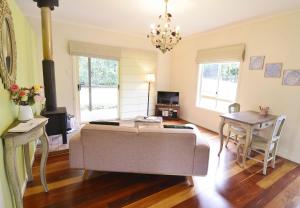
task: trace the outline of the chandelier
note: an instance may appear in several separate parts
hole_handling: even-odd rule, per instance
[[[166,5],[165,8],[165,13],[164,15],[160,15],[159,18],[160,23],[157,25],[153,24],[150,26],[151,30],[149,35],[147,35],[148,39],[149,37],[152,43],[156,48],[160,49],[162,53],[172,50],[175,45],[182,39],[179,32],[180,29],[178,25],[176,28],[171,26],[171,20],[172,16],[169,12],[168,14],[167,8],[168,0],[165,0]]]

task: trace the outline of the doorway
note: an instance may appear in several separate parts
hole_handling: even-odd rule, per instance
[[[99,120],[111,120],[119,118],[119,61],[110,59],[96,58],[80,56],[78,61],[79,69],[79,82],[78,86],[79,96],[79,100],[81,123]]]

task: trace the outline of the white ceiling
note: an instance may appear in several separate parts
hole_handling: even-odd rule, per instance
[[[164,0],[60,0],[60,5],[53,13],[53,19],[59,21],[81,24],[91,25],[115,31],[130,33],[137,35],[145,35],[149,32],[149,24],[157,22],[158,16],[164,12]],[[208,30],[252,18],[266,16],[285,11],[300,8],[300,0],[169,0],[169,10],[173,15],[173,24],[179,25],[184,36],[199,32]],[[16,0],[23,11],[27,16],[40,16],[40,12],[33,0]]]

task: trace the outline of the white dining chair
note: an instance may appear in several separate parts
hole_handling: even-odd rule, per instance
[[[232,140],[234,144],[236,144],[238,143],[238,139],[246,136],[246,131],[242,128],[235,126],[229,125],[228,128],[228,133],[225,147],[227,148],[230,139],[231,140]],[[228,106],[228,111],[229,113],[233,113],[240,112],[240,104],[236,103],[234,103]]]
[[[278,148],[278,144],[286,118],[286,116],[282,115],[277,118],[277,119],[272,126],[272,129],[264,135],[259,134],[257,135],[253,135],[253,137],[249,147],[248,152],[247,158],[263,163],[263,174],[266,175],[267,171],[268,164],[271,160],[272,161],[271,165],[273,169],[274,167],[275,169],[275,163],[277,150]],[[239,161],[243,151],[243,149],[245,142],[245,137],[239,139],[238,143],[237,152],[237,161]],[[251,152],[253,151],[264,156],[264,160],[259,160],[253,157],[251,157]]]

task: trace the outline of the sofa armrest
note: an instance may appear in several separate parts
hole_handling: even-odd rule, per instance
[[[203,137],[201,135],[199,130],[196,126],[192,124],[189,124],[186,126],[193,127],[193,130],[196,135],[196,142],[194,156],[194,160],[193,175],[202,176],[207,175],[209,162],[210,151],[210,147],[207,140]]]
[[[210,148],[208,144],[202,143],[201,142],[197,144],[195,148],[194,162],[193,175],[197,175],[202,176],[207,175],[209,160]]]
[[[77,168],[82,169],[84,168],[83,155],[83,145],[82,145],[80,132],[74,134],[70,140],[69,143],[70,161],[70,167],[73,168]]]

